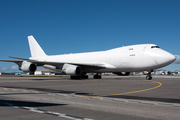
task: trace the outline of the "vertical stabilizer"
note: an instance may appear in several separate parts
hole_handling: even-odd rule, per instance
[[[32,35],[30,36],[28,36],[28,40],[31,54],[32,57],[38,57],[43,56],[47,56],[43,50],[37,42]]]

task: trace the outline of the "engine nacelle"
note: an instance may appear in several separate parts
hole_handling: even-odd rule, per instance
[[[118,75],[119,76],[126,76],[130,75],[130,72],[113,72],[113,73]]]
[[[36,71],[37,67],[35,64],[31,63],[32,62],[23,61],[19,69],[23,71],[23,72],[27,72],[34,73]]]
[[[63,67],[63,72],[67,74],[68,75],[78,76],[81,75],[82,71],[81,67],[75,65],[65,64]]]

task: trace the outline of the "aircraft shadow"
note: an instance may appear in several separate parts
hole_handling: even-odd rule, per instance
[[[10,100],[1,100],[0,98],[0,106],[12,106],[10,105],[24,107],[24,106],[33,107],[41,107],[56,106],[64,106],[68,104],[60,104],[48,103],[34,102],[24,101]]]
[[[3,93],[5,94],[0,94],[1,95],[19,95],[22,94],[20,95],[27,94],[25,95],[30,94],[43,94],[41,93]]]

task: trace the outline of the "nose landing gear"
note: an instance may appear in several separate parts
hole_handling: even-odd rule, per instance
[[[146,77],[147,80],[152,80],[152,76],[151,73],[153,70],[149,72],[148,73]]]

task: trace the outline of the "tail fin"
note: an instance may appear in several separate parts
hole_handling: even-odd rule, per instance
[[[37,42],[32,35],[30,36],[28,36],[28,40],[31,54],[32,57],[38,57],[43,56],[47,56],[43,50]]]

